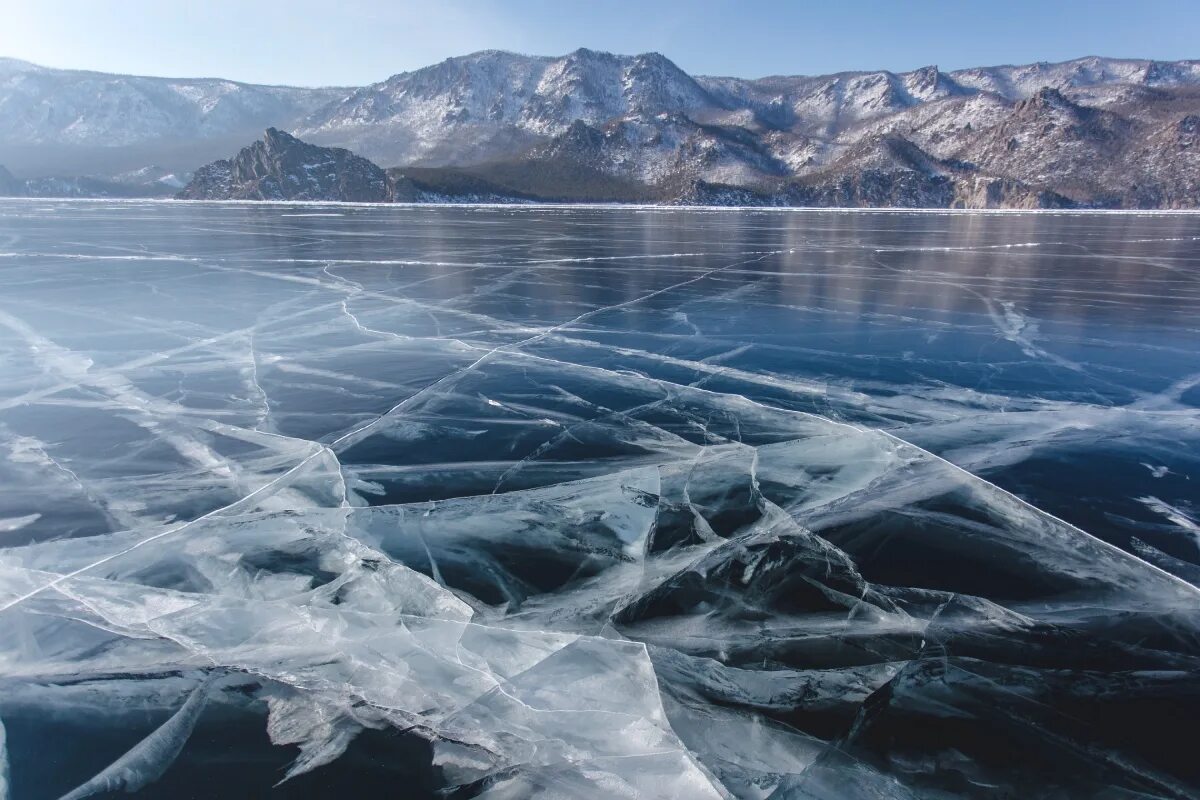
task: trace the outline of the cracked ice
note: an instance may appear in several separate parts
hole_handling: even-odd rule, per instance
[[[411,797],[692,798],[1200,797],[1200,774],[1184,727],[1200,712],[1200,350],[1194,312],[1200,293],[1195,216],[963,215],[567,208],[369,208],[300,215],[287,206],[18,201],[0,206],[0,799],[83,798],[124,790],[148,797],[302,797],[385,792]]]

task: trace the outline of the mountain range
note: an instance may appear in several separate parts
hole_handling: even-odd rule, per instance
[[[391,200],[530,200],[846,206],[1191,208],[1200,205],[1200,61],[1168,62],[1092,57],[1066,62],[942,71],[932,66],[900,74],[886,71],[746,79],[689,75],[659,53],[625,56],[580,49],[556,59],[490,51],[459,57],[360,88],[302,88],[259,86],[223,80],[149,78],[54,70],[0,58],[0,164],[0,193],[37,195],[170,196],[190,181],[182,196]],[[263,140],[238,150],[270,128]]]

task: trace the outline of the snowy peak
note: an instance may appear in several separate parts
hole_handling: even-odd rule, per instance
[[[523,56],[500,51],[486,51],[456,58],[417,71],[400,74],[364,88],[304,119],[297,132],[316,141],[346,142],[380,163],[442,163],[452,160],[444,142],[457,142],[459,152],[478,153],[478,160],[514,155],[534,138],[558,135],[578,120],[595,126],[619,118],[646,117],[705,108],[715,102],[695,80],[657,52],[628,57],[582,49],[557,58]]]
[[[265,131],[262,141],[252,145],[251,149],[260,150],[269,155],[278,154],[303,145],[301,141],[295,137],[270,126]]]
[[[1044,121],[1049,124],[1054,121],[1073,123],[1083,123],[1095,115],[1095,109],[1082,106],[1071,101],[1057,88],[1047,86],[1039,89],[1031,96],[1016,103],[1013,112],[1014,119],[1028,121]]]
[[[1200,84],[1200,61],[1166,62],[1154,61],[1147,64],[1144,72],[1143,83],[1152,87],[1174,87]]]
[[[1049,87],[1042,87],[1030,97],[1017,103],[1013,112],[1012,121],[1004,127],[1011,128],[1023,127],[1033,135],[1044,137],[1051,135],[1058,128],[1066,127],[1073,138],[1111,138],[1115,129],[1121,127],[1121,120],[1112,114],[1096,108],[1084,106],[1074,102],[1057,89]]]
[[[926,102],[951,96],[964,94],[968,92],[947,75],[939,70],[937,66],[933,65],[918,69],[900,76],[906,93],[912,102]]]
[[[972,68],[951,73],[950,77],[963,87],[995,93],[1009,100],[1026,99],[1042,87],[1053,87],[1065,93],[1105,85],[1143,85],[1153,87],[1173,87],[1187,85],[1200,85],[1200,61],[1161,62],[1145,60],[1115,59],[1090,56],[1070,61],[1057,63],[1040,62],[1027,65]]]
[[[1037,112],[1044,111],[1057,111],[1061,113],[1076,114],[1080,113],[1082,108],[1065,97],[1059,89],[1048,86],[1044,86],[1039,89],[1030,97],[1018,103],[1016,108],[1018,112],[1029,111]]]
[[[680,69],[670,60],[658,53],[649,53],[633,57],[624,67],[623,83],[624,95],[630,111],[645,114],[655,114],[690,111],[712,103],[712,99],[695,80]]]
[[[753,112],[757,121],[769,127],[790,130],[812,136],[828,137],[857,124],[900,112],[918,105],[974,93],[934,66],[928,66],[906,73],[878,72],[851,72],[825,76],[778,76],[749,81],[732,78],[701,78],[699,83],[728,108],[743,108]]]

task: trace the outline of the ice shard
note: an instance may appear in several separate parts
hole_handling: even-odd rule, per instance
[[[204,706],[208,687],[202,684],[191,693],[177,712],[151,734],[97,775],[75,789],[62,796],[62,800],[77,800],[120,790],[129,793],[137,792],[161,776],[183,748]]]

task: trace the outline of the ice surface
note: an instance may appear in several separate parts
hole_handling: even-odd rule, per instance
[[[155,797],[304,796],[406,791],[406,796],[703,798],[1200,797],[1200,775],[1184,728],[1200,711],[1197,375],[1195,218],[463,208],[315,208],[114,203],[0,204],[0,786],[14,798],[83,797],[124,790]]]

